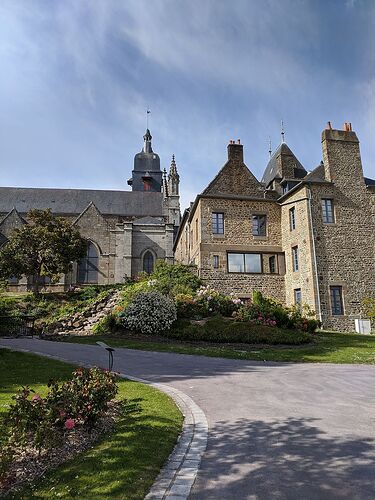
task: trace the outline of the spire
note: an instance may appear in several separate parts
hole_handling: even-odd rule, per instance
[[[172,195],[178,195],[179,193],[179,182],[180,178],[178,173],[176,164],[175,160],[175,156],[173,153],[168,177],[168,182],[169,194]]]
[[[146,153],[151,153],[153,152],[151,144],[152,137],[149,129],[147,128],[145,135],[143,136],[144,142],[143,152]]]

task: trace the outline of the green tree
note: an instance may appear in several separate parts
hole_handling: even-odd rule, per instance
[[[0,248],[0,279],[7,280],[12,276],[19,279],[23,276],[33,276],[33,294],[38,294],[43,277],[49,277],[52,283],[57,281],[60,275],[69,272],[72,268],[72,263],[85,256],[87,245],[77,229],[71,226],[70,222],[60,217],[54,217],[49,209],[44,210],[32,210],[28,212],[27,217],[28,223],[19,228],[13,230],[6,244]]]

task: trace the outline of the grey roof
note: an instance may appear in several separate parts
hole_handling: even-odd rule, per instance
[[[373,179],[372,179],[365,177],[364,180],[366,185],[369,186],[375,186],[375,180]]]
[[[325,171],[323,162],[321,162],[315,169],[308,173],[304,179],[304,180],[309,181],[324,181],[325,179]]]
[[[158,216],[162,215],[163,194],[158,192],[96,190],[82,189],[29,188],[6,187],[0,187],[0,213],[8,213],[14,207],[21,213],[25,213],[33,208],[38,209],[51,208],[52,212],[58,214],[80,214],[92,201],[100,212],[104,214],[120,215],[125,216],[138,216],[140,217],[149,215]]]
[[[296,167],[297,170],[301,170],[296,172],[298,178],[303,177],[307,172],[291,150],[286,143],[281,143],[272,155],[268,163],[262,178],[261,182],[268,186],[270,182],[276,178],[282,178],[277,162],[277,157],[281,154],[293,156],[295,161]]]

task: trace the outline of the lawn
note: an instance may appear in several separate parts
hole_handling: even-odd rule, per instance
[[[114,431],[105,435],[95,447],[47,474],[43,481],[26,490],[15,498],[69,498],[74,497],[98,499],[102,498],[143,499],[162,466],[171,452],[182,427],[182,416],[173,401],[166,395],[147,385],[120,379],[118,399],[126,399],[125,410]],[[74,367],[68,364],[29,354],[14,352],[0,348],[0,417],[3,421],[12,396],[22,385],[29,385],[42,395],[46,393],[46,384],[50,378],[61,381],[69,378]]]
[[[297,346],[274,346],[235,344],[217,344],[201,342],[180,342],[175,340],[158,337],[134,335],[112,336],[95,336],[77,337],[71,336],[65,340],[69,342],[92,344],[100,339],[115,347],[125,347],[135,349],[189,354],[238,359],[299,362],[342,363],[355,364],[375,364],[375,336],[332,332],[319,332],[312,336],[313,340],[311,343]]]

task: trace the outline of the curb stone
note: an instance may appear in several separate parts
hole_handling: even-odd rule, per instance
[[[202,457],[207,447],[208,431],[208,421],[202,409],[187,395],[181,391],[170,386],[127,375],[119,372],[119,377],[149,385],[165,393],[172,398],[184,416],[183,429],[176,445],[144,500],[187,500],[196,478]],[[40,355],[46,357],[60,361],[76,364],[87,367],[94,365],[86,362],[79,363],[60,356],[52,355],[29,349],[15,348],[0,346],[13,350]]]

